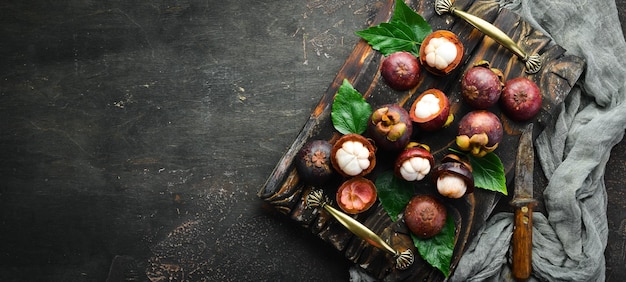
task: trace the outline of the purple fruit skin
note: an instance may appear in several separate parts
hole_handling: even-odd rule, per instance
[[[417,57],[416,57],[410,53],[404,51],[400,51],[391,54],[384,59],[381,68],[381,74],[386,83],[393,89],[401,91],[410,89],[416,86],[419,81],[420,68]]]
[[[497,103],[500,97],[502,90],[502,84],[500,79],[497,74],[493,72],[490,68],[480,66],[476,66],[468,70],[463,77],[461,82],[462,90],[462,95],[465,102],[475,109],[486,109]]]
[[[297,154],[295,160],[296,169],[305,182],[313,184],[321,184],[329,180],[333,174],[333,170],[330,159],[332,146],[327,140],[313,140],[306,143]],[[313,158],[316,153],[318,154]]]
[[[408,113],[405,109],[396,104],[385,104],[379,108],[388,107],[390,111],[396,111],[400,113],[401,121],[405,123],[407,127],[404,135],[400,138],[394,141],[388,140],[386,136],[381,134],[377,132],[376,127],[371,121],[371,118],[368,124],[367,133],[372,140],[374,140],[376,147],[380,148],[387,151],[398,151],[404,149],[409,142],[413,131],[413,125]]]
[[[459,123],[459,135],[466,135],[470,137],[476,134],[486,133],[488,137],[488,142],[487,146],[492,146],[501,141],[503,136],[503,128],[500,119],[494,114],[485,110],[478,110],[467,113]]]
[[[446,221],[447,213],[445,206],[438,198],[428,194],[424,194],[415,196],[410,200],[405,209],[405,222],[412,233],[416,236],[423,239],[431,238],[441,232]]]
[[[518,121],[526,121],[531,119],[537,115],[541,109],[542,105],[542,95],[540,90],[536,84],[527,78],[519,77],[510,80],[506,82],[504,90],[501,97],[501,105],[506,115],[513,120]]]

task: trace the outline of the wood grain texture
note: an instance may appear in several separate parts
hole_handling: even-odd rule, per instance
[[[521,281],[525,281],[530,277],[532,270],[532,215],[534,202],[515,208],[514,215],[514,227],[512,239],[512,274],[515,279]]]
[[[372,106],[394,103],[399,104],[408,109],[417,96],[426,89],[437,88],[446,93],[453,105],[451,111],[458,120],[471,109],[461,101],[459,82],[464,72],[480,60],[488,60],[492,66],[502,70],[506,79],[525,75],[538,84],[546,98],[540,113],[532,122],[543,124],[553,119],[555,111],[582,72],[585,63],[577,57],[566,55],[565,50],[550,43],[550,39],[531,27],[512,12],[501,8],[493,1],[458,1],[455,5],[492,23],[506,33],[527,52],[541,54],[545,64],[538,74],[531,75],[525,74],[523,63],[509,51],[481,33],[462,20],[449,15],[435,15],[432,1],[408,1],[409,5],[429,22],[434,30],[441,29],[451,30],[461,38],[465,48],[463,65],[445,77],[436,76],[423,72],[419,85],[413,89],[401,92],[392,90],[381,80],[378,70],[383,57],[374,51],[362,40],[358,42],[353,52],[327,90],[298,137],[280,161],[258,194],[262,198],[343,253],[347,259],[362,266],[377,279],[438,281],[444,278],[442,274],[420,258],[407,270],[401,271],[396,269],[390,256],[351,234],[322,211],[307,209],[303,202],[305,197],[312,188],[301,182],[291,162],[295,154],[306,141],[314,139],[325,139],[333,143],[339,134],[333,129],[329,116],[332,100],[342,80],[347,78]],[[446,200],[446,204],[452,212],[457,227],[451,268],[452,272],[466,246],[486,220],[501,197],[498,193],[479,189],[459,200]],[[403,220],[393,222],[378,203],[369,210],[354,217],[399,249],[410,248],[417,254]],[[496,153],[502,158],[509,185],[512,178],[512,170],[516,151],[508,148],[516,148],[521,128],[525,123],[514,122],[502,114],[496,106],[490,109],[500,117],[504,124],[505,135]],[[456,128],[455,124],[434,134],[415,133],[413,138],[430,146],[436,160],[441,158],[453,144]],[[378,174],[389,169],[394,155],[379,153],[377,167],[367,178],[375,179]],[[436,193],[433,183],[423,181],[414,185],[418,193]],[[393,1],[387,1],[374,24],[389,19]],[[333,195],[343,179],[338,177],[322,187],[328,195]]]

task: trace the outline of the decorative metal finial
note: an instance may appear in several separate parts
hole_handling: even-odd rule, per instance
[[[532,74],[536,73],[540,70],[542,65],[542,61],[541,56],[537,55],[531,55],[533,56],[528,56],[525,61],[526,72]]]
[[[399,252],[396,251],[395,260],[396,258],[396,267],[401,270],[404,270],[408,268],[413,264],[414,260],[414,256],[413,252],[409,249],[406,249],[405,251]]]
[[[435,10],[438,15],[441,15],[450,12],[450,11],[452,7],[452,1],[450,0],[436,0],[435,3]]]
[[[330,200],[324,195],[322,190],[317,190],[310,192],[310,193],[306,198],[306,203],[307,207],[313,207],[311,208],[320,207],[326,205]]]
[[[324,194],[322,190],[316,190],[309,193],[306,198],[306,203],[307,207],[321,207],[334,217],[339,222],[351,232],[373,246],[389,253],[394,257],[397,268],[401,270],[407,269],[414,261],[414,253],[409,249],[402,251],[395,250],[386,242],[380,237],[364,225],[353,218],[329,205],[330,201]]]

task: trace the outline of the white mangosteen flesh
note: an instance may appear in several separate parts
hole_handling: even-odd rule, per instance
[[[343,143],[341,148],[337,150],[336,157],[337,163],[343,172],[350,176],[355,176],[359,174],[370,166],[369,154],[370,154],[369,150],[362,143],[355,141],[347,141]]]
[[[410,181],[418,181],[423,179],[431,170],[431,166],[429,160],[419,157],[413,157],[403,163],[400,169],[400,173],[403,179]]]
[[[437,188],[439,193],[444,196],[451,198],[461,198],[465,193],[467,189],[467,186],[465,182],[461,177],[454,175],[446,174],[448,175],[443,175],[438,178],[437,183]]]
[[[455,60],[457,55],[457,50],[456,45],[445,38],[441,37],[431,39],[428,43],[425,50],[426,56],[426,62],[432,67],[434,67],[440,70],[443,70]]]
[[[421,119],[424,119],[436,114],[440,111],[439,100],[434,94],[425,94],[415,106],[415,116]]]

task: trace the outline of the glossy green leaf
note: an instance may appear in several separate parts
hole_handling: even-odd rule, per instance
[[[386,56],[395,52],[404,51],[410,52],[415,55],[419,55],[419,46],[420,42],[417,42],[417,39],[409,26],[402,22],[392,22],[390,23],[382,23],[376,26],[371,27],[365,30],[356,32],[356,34],[366,40],[371,45],[373,49],[379,51]]]
[[[440,233],[428,239],[421,239],[412,234],[411,235],[415,246],[423,259],[429,263],[429,264],[438,269],[447,277],[450,275],[450,266],[454,248],[455,226],[454,219],[448,214],[444,227]]]
[[[409,26],[415,35],[415,40],[421,44],[426,36],[432,32],[432,29],[430,25],[422,16],[418,14],[401,0],[396,0],[396,4],[395,6],[394,13],[391,20],[393,22],[397,21],[406,23],[407,26]]]
[[[419,47],[426,36],[432,32],[432,28],[425,20],[422,16],[416,13],[401,0],[397,0],[391,21],[387,23],[382,23],[364,30],[357,31],[356,34],[367,41],[373,48],[386,56],[392,53],[400,51],[405,51],[410,52],[419,57]]]
[[[412,197],[414,193],[413,185],[411,183],[396,177],[392,171],[387,171],[380,174],[377,178],[375,182],[378,197],[384,209],[394,222],[397,220],[399,215],[403,212],[406,206]]]
[[[363,97],[348,81],[344,79],[343,82],[334,98],[331,111],[331,118],[335,129],[343,134],[347,134],[351,133],[362,134],[367,128],[367,123],[372,112],[371,106]]]
[[[487,190],[504,193],[504,195],[508,195],[506,184],[506,177],[503,164],[498,155],[493,152],[491,152],[480,158],[471,155],[449,147],[449,150],[459,155],[464,155],[470,160],[470,164],[472,167],[472,174],[474,178],[474,183],[475,187]]]
[[[473,170],[472,173],[474,177],[474,182],[475,186],[484,189],[503,193],[504,195],[508,195],[506,184],[506,178],[503,165],[501,160],[495,152],[491,152],[480,158],[470,156],[470,162]]]

